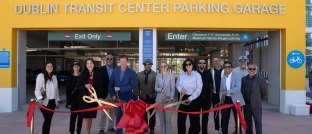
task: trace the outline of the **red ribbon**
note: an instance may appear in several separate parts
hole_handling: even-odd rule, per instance
[[[129,103],[125,104],[124,102],[122,109],[123,107],[123,115],[120,120],[117,126],[118,129],[125,128],[126,128],[126,133],[129,134],[144,134],[144,130],[148,129],[149,128],[144,118],[144,115],[148,106],[148,104],[147,104],[141,100],[136,101],[130,100]]]
[[[247,130],[247,125],[244,118],[242,113],[241,108],[240,102],[237,102],[234,104],[237,112],[240,123],[242,127],[246,130]]]
[[[26,114],[26,126],[29,127],[30,127],[31,123],[34,113],[34,110],[36,105],[37,104],[33,101],[32,100],[28,106]]]
[[[147,108],[150,104],[145,103],[141,100],[136,101],[130,100],[129,103],[116,103],[115,105],[122,107],[124,112],[122,117],[117,126],[117,128],[126,128],[126,132],[130,134],[143,134],[144,130],[148,129],[148,125],[145,121],[144,116],[145,113]],[[106,105],[98,107],[87,109],[80,110],[70,111],[52,110],[41,105],[33,101],[31,101],[27,109],[26,118],[26,126],[30,128],[31,121],[33,117],[35,107],[37,106],[40,108],[50,112],[69,113],[74,113],[87,112],[105,109],[115,108],[114,107]],[[187,112],[178,110],[171,108],[165,108],[161,105],[157,105],[153,108],[156,108],[170,111],[188,114],[202,114],[220,110],[230,108],[234,106],[235,106],[238,116],[239,119],[242,126],[245,130],[247,129],[247,125],[243,116],[241,109],[240,103],[238,102],[234,104],[225,104],[209,110],[198,112]]]
[[[80,110],[70,111],[54,110],[50,109],[39,104],[34,101],[31,101],[28,106],[26,113],[26,126],[29,127],[30,127],[31,121],[34,115],[34,110],[36,106],[40,108],[41,109],[43,109],[50,112],[67,113],[76,113],[87,112],[100,110],[105,109],[116,108],[108,105],[106,105],[93,108],[86,109]],[[120,103],[115,103],[115,105],[119,106],[123,105]]]

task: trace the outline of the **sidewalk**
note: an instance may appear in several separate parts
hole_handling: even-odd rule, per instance
[[[274,111],[268,110],[263,110],[263,134],[311,134],[312,130],[312,115],[308,116],[295,116],[282,114]],[[20,110],[20,111],[9,113],[4,113],[0,114],[0,133],[11,134],[25,134],[29,133],[30,129],[26,128],[25,121],[25,110]],[[51,130],[51,134],[66,134],[70,132],[68,132],[69,126],[69,114],[59,113],[54,113],[53,120]],[[41,133],[41,129],[43,120],[42,114],[38,108],[36,108],[35,115],[35,133],[37,134]],[[99,129],[98,128],[98,120],[94,118],[92,128],[92,134],[97,134]],[[178,115],[174,114],[172,119],[173,129],[173,134],[177,134],[177,126],[176,119]],[[213,114],[210,114],[209,119],[209,133],[213,133],[214,129],[214,125],[212,117]],[[229,132],[234,132],[234,124],[233,117],[231,114],[231,119],[229,127]],[[158,119],[157,118],[155,134],[160,134],[160,131]],[[66,110],[63,105],[62,103],[61,110]],[[186,126],[189,126],[188,122]]]

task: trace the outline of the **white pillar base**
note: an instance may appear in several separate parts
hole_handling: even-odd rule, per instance
[[[306,91],[304,90],[292,90],[286,89],[288,90],[280,90],[280,112],[286,114],[291,114],[291,105],[293,110],[293,113],[297,114],[295,115],[300,115],[304,114],[310,111],[305,111],[310,109],[302,108],[302,106],[306,104]]]
[[[9,112],[17,111],[18,107],[18,92],[17,88],[0,88],[0,99],[1,97],[0,106],[0,113],[4,113]]]
[[[290,113],[290,114],[295,115],[309,115],[310,106],[305,104],[293,104],[295,105],[290,105],[290,110],[291,108]]]

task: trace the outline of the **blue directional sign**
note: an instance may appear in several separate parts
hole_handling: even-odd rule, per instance
[[[296,69],[301,67],[304,63],[304,54],[298,50],[294,50],[290,52],[287,57],[287,62],[289,66]]]
[[[251,39],[251,38],[250,34],[246,33],[242,33],[241,36],[241,40],[244,41],[250,41]]]
[[[4,48],[2,51],[0,49],[0,68],[10,68],[10,51],[6,51]]]
[[[143,32],[143,62],[147,59],[151,59],[149,60],[153,61],[153,30],[151,29],[144,29]]]

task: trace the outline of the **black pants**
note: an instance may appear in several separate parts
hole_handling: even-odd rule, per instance
[[[244,107],[244,116],[248,127],[246,133],[247,134],[253,134],[253,123],[252,118],[254,119],[256,131],[256,134],[262,134],[262,108],[256,108],[258,109],[252,108],[250,104],[246,103],[246,105]]]
[[[235,123],[235,128],[237,128],[237,113],[235,107],[230,108],[221,110],[222,115],[221,122],[222,134],[228,134],[228,127],[231,111],[232,110],[234,115]],[[224,104],[233,104],[231,97],[226,96],[224,102]],[[240,133],[242,132],[240,128]],[[240,127],[241,129],[241,126]]]
[[[201,96],[203,95],[199,96],[200,102],[199,100],[200,108],[203,111],[209,110],[211,107],[211,96],[209,95]],[[201,123],[202,134],[208,134],[208,127],[209,113],[205,113],[207,114],[202,114],[202,118],[201,120],[202,122],[201,121],[202,125]]]
[[[214,118],[215,130],[219,130],[220,128],[220,123],[219,112],[214,112]],[[218,93],[212,93],[212,101],[213,107],[217,105],[220,101],[220,98]]]
[[[149,125],[150,130],[155,130],[156,119],[155,115],[157,114],[155,114],[151,117],[148,119],[148,112],[146,112],[144,116],[145,118],[145,120]],[[157,98],[152,98],[147,95],[145,100],[142,100],[145,102],[149,104],[153,104],[155,103],[155,99]],[[151,115],[152,113],[154,110],[155,109],[150,109],[149,112]]]
[[[42,109],[39,110],[42,112],[44,119],[43,125],[42,128],[42,134],[48,134],[50,133],[50,129],[53,115],[54,114],[53,112],[49,112]],[[50,109],[55,110],[56,104],[55,99],[51,99],[50,101],[49,99],[48,105],[46,107]]]
[[[190,123],[190,127],[188,133],[191,134],[199,134],[200,130],[200,116],[197,114],[189,114]],[[182,105],[182,103],[179,107],[179,110],[189,112],[193,111],[196,112],[200,111],[200,105],[198,97],[197,99],[193,100],[190,105]],[[187,117],[188,114],[180,113],[178,113],[177,121],[178,127],[178,134],[185,134],[186,132],[186,127],[185,125]],[[188,99],[189,95],[185,95],[182,100]]]
[[[76,130],[77,134],[80,134],[81,132],[82,125],[83,119],[78,116],[78,113],[71,113],[70,118],[70,127],[69,132],[73,134],[74,134],[75,130],[76,122],[77,119],[77,128]],[[80,109],[78,108],[78,104],[73,104],[72,103],[71,108],[70,110],[72,111]]]

